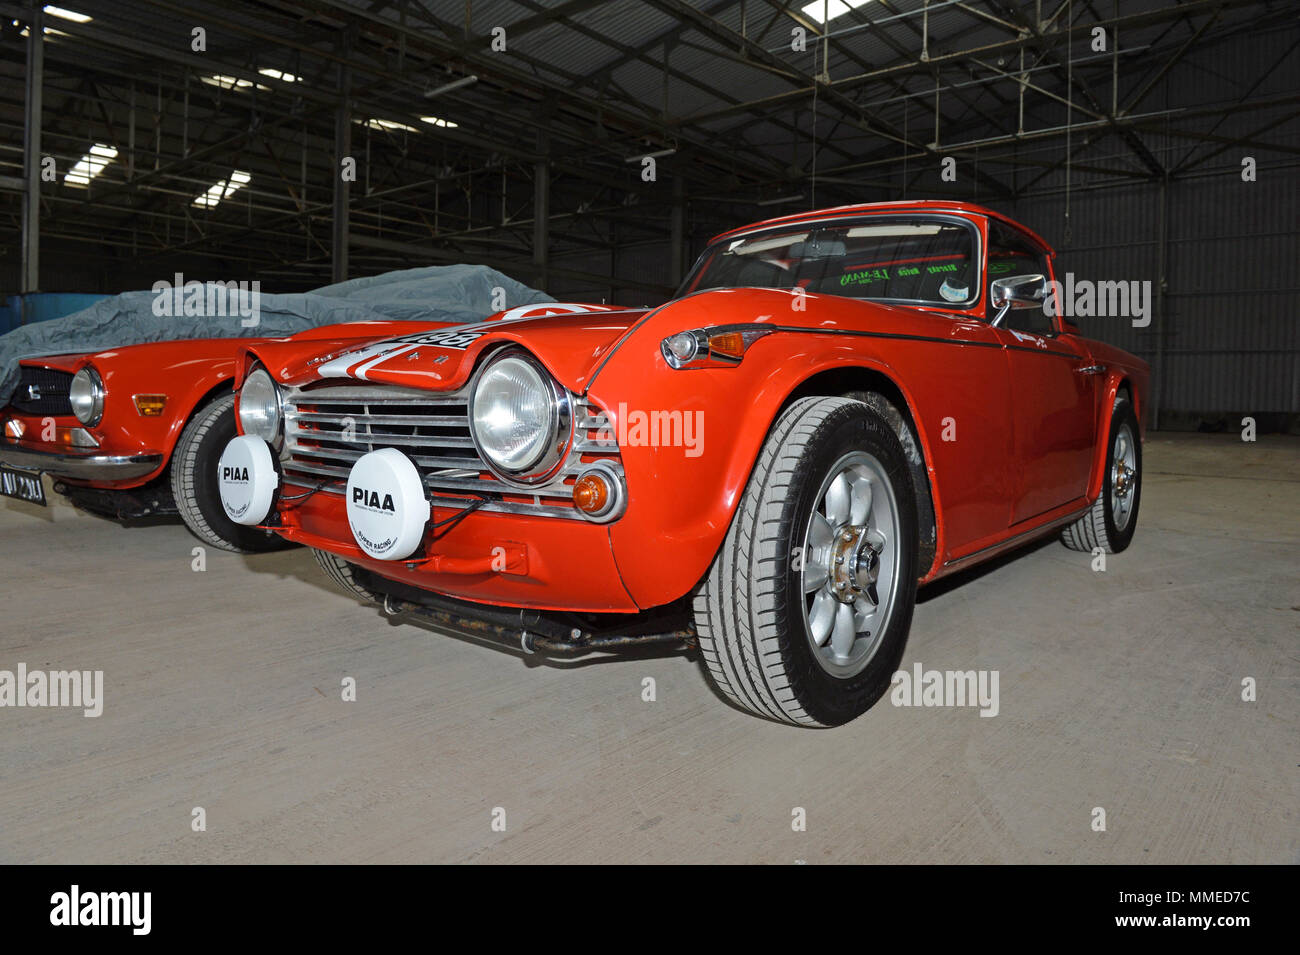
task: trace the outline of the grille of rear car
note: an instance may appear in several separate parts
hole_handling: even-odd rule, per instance
[[[20,366],[20,380],[10,405],[17,411],[24,414],[47,416],[65,416],[73,414],[68,397],[73,377],[71,373],[42,367]]]
[[[434,392],[385,385],[322,383],[299,389],[286,389],[284,398],[285,442],[280,461],[286,476],[311,484],[337,479],[323,489],[341,494],[352,464],[366,452],[391,446],[404,452],[415,462],[436,506],[462,507],[475,495],[489,498],[482,510],[581,519],[572,502],[572,489],[577,475],[587,463],[604,460],[622,476],[621,460],[604,412],[584,398],[573,396],[575,444],[559,474],[546,484],[521,490],[498,479],[486,466],[473,446],[468,420],[468,388],[455,392]]]

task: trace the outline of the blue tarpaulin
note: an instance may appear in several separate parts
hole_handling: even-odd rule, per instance
[[[60,318],[89,307],[94,302],[107,297],[103,294],[79,293],[47,293],[37,292],[6,296],[0,303],[0,335],[27,324]]]

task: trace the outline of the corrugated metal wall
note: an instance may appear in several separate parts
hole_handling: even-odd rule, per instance
[[[1197,420],[1235,414],[1300,413],[1300,232],[1300,180],[1294,168],[1270,165],[1262,153],[1258,182],[1242,182],[1238,166],[1224,167],[1206,178],[1173,181],[1167,188],[1167,285],[1163,299],[1156,297],[1149,327],[1137,327],[1126,317],[1078,318],[1082,333],[1133,352],[1151,363],[1158,393],[1147,407],[1159,408],[1163,426],[1194,426]],[[1058,270],[1092,281],[1150,281],[1153,292],[1159,287],[1161,188],[1157,182],[1115,187],[1074,189],[1070,198],[1070,242],[1064,242],[1065,196],[1061,194],[1025,198],[1005,210],[1059,247]],[[616,275],[668,285],[667,243],[620,250]],[[619,287],[616,279],[607,287],[584,288],[578,283],[563,283],[558,294],[582,299],[608,297],[619,303],[643,303],[647,294]],[[586,256],[556,263],[593,271],[606,264]]]
[[[1040,233],[1059,249],[1058,270],[1091,281],[1150,281],[1153,292],[1160,288],[1163,227],[1165,288],[1154,297],[1150,326],[1137,328],[1127,317],[1078,318],[1083,333],[1138,354],[1153,365],[1153,392],[1147,411],[1159,410],[1161,427],[1195,427],[1207,421],[1238,428],[1240,415],[1295,415],[1300,412],[1300,225],[1300,121],[1285,118],[1294,105],[1260,111],[1236,110],[1209,120],[1181,119],[1176,112],[1249,99],[1286,99],[1300,87],[1300,24],[1261,35],[1227,38],[1181,60],[1140,111],[1168,117],[1177,129],[1211,129],[1214,136],[1277,143],[1285,150],[1270,150],[1166,134],[1157,119],[1139,132],[1143,144],[1172,175],[1164,187],[1157,178],[1123,180],[1074,168],[1069,177],[1069,231],[1066,235],[1067,179],[1062,169],[1038,179],[1014,204],[994,201],[971,174],[970,157],[962,158],[957,192],[970,188],[969,198],[1006,212]],[[1147,173],[1139,159],[1116,135],[1102,135],[1085,148],[1083,132],[1072,142],[1076,164]],[[613,275],[668,284],[667,242],[619,250]],[[562,295],[611,296],[615,302],[642,303],[648,294],[619,287],[616,277],[608,287],[585,289],[578,283],[561,284]],[[1067,144],[1060,139],[1026,143],[1021,157],[1054,164],[1066,156]],[[994,166],[992,174],[1021,188],[1040,175],[1043,167]],[[941,183],[935,168],[931,193],[924,176],[914,181],[906,198],[931,198],[952,193],[952,185]],[[592,272],[610,268],[608,257],[581,256],[562,263]],[[1241,160],[1248,155],[1258,161],[1256,182],[1243,182]],[[690,253],[698,255],[705,235],[693,233]],[[1120,89],[1129,93],[1137,79],[1124,77]],[[901,168],[890,170],[901,195]]]
[[[1165,284],[1163,297],[1157,292],[1151,324],[1143,329],[1124,318],[1079,318],[1084,334],[1118,345],[1148,360],[1154,369],[1152,410],[1159,409],[1161,424],[1174,426],[1182,415],[1185,424],[1217,416],[1300,412],[1300,325],[1295,304],[1300,293],[1300,191],[1294,166],[1267,162],[1261,153],[1257,182],[1242,182],[1238,150],[1233,150],[1234,163],[1202,178],[1174,180],[1162,189],[1159,182],[1072,193],[1070,201],[1070,239],[1066,242],[1064,195],[1021,199],[1010,212],[1058,246],[1058,271],[1094,281],[1150,281],[1156,291],[1161,279],[1161,205],[1166,215]]]

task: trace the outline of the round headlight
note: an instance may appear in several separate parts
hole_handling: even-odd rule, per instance
[[[246,377],[239,394],[238,413],[240,428],[243,434],[261,438],[269,443],[275,443],[279,437],[281,418],[280,396],[277,387],[268,372],[263,368],[257,368]]]
[[[558,461],[566,442],[569,422],[567,398],[547,372],[533,359],[517,352],[509,352],[484,366],[473,388],[470,411],[473,436],[480,452],[494,469],[513,479],[523,481],[545,477]]]
[[[105,392],[102,380],[96,370],[92,366],[86,365],[76,372],[72,380],[69,393],[69,400],[73,413],[82,424],[88,426],[96,426],[102,418]]]

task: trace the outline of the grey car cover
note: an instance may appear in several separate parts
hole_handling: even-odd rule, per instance
[[[395,320],[467,323],[478,321],[505,308],[555,301],[550,296],[482,265],[447,265],[401,270],[326,286],[310,292],[289,294],[259,293],[256,322],[230,307],[221,310],[236,314],[185,314],[184,299],[169,289],[125,292],[99,301],[88,308],[62,318],[24,326],[0,336],[0,406],[7,405],[20,379],[18,363],[21,359],[61,354],[91,352],[142,343],[204,338],[283,337],[323,325],[371,320]],[[251,303],[251,294],[240,301],[246,306]]]

